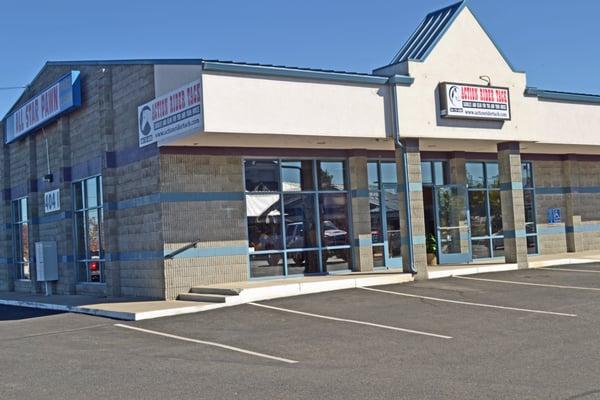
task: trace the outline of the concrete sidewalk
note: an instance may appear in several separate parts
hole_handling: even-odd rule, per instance
[[[394,284],[412,281],[413,275],[399,272],[382,271],[367,274],[357,273],[342,275],[308,276],[304,277],[257,281],[241,282],[212,286],[221,289],[231,289],[238,294],[228,297],[227,302],[221,303],[175,300],[171,301],[147,300],[136,298],[112,298],[75,295],[56,295],[48,296],[37,294],[10,292],[0,292],[0,304],[80,313],[125,320],[143,320],[184,314],[188,314],[257,301],[315,293],[362,287]]]
[[[345,289],[402,283],[413,281],[412,275],[392,270],[386,270],[369,273],[352,273],[336,275],[312,276],[305,276],[293,278],[247,281],[207,286],[206,288],[231,291],[235,295],[228,296],[225,302],[221,303],[177,300],[164,301],[134,298],[112,298],[75,295],[57,295],[47,296],[27,293],[7,292],[0,292],[0,304],[80,313],[125,320],[141,320],[193,313],[257,301]],[[450,265],[429,267],[429,278],[433,279],[461,275],[517,270],[517,264],[504,264],[488,260],[474,264],[462,265]],[[560,265],[592,263],[600,263],[600,251],[591,251],[574,254],[568,253],[545,256],[529,256],[529,268],[539,268]]]
[[[444,265],[438,266],[428,266],[428,273],[429,279],[436,279],[454,276],[468,275],[484,273],[509,271],[518,269],[518,265],[498,262],[497,260],[479,260],[469,264]],[[585,251],[587,252],[569,253],[562,253],[550,255],[537,255],[528,257],[529,267],[533,269],[562,265],[586,264],[591,263],[600,263],[600,251]]]

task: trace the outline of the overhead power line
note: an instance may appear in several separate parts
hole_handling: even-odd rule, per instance
[[[11,90],[24,89],[27,87],[25,86],[10,86],[8,87],[0,87],[0,90]]]

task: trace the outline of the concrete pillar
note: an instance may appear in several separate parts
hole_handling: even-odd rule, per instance
[[[527,253],[527,249],[525,225],[525,215],[521,165],[520,146],[518,142],[505,142],[497,144],[498,152],[498,159],[500,178],[501,201],[505,255],[506,263],[517,263],[519,268],[528,268]]]
[[[112,88],[112,68],[103,68],[97,72],[98,76],[99,96],[99,129],[101,134],[99,136],[103,138],[103,147],[106,152],[114,152],[116,147],[115,144],[114,119]],[[105,254],[119,254],[119,225],[114,211],[107,211],[106,207],[103,216],[104,233],[103,236],[103,245]],[[117,260],[112,260],[106,257],[105,266],[105,271],[106,295],[116,297],[121,296],[120,267],[120,262]],[[113,168],[104,168],[102,172],[103,194],[105,203],[112,203],[116,201],[117,179],[115,172]]]
[[[0,291],[14,291],[15,269],[11,261],[12,259],[12,226],[10,194],[8,190],[10,186],[10,153],[7,146],[2,146],[2,150],[0,154],[0,164],[2,167],[0,174],[0,186],[1,190],[0,205],[0,226],[4,226],[5,229],[0,230]],[[0,120],[0,132],[4,132],[4,126]]]
[[[464,152],[452,152],[448,161],[448,174],[449,184],[462,185],[466,186],[467,182],[466,163],[466,157]],[[460,243],[461,253],[465,254],[469,253],[470,249],[469,231],[470,227],[468,218],[460,219],[459,223],[460,227]],[[462,202],[456,206],[463,205],[465,204]],[[459,210],[455,210],[455,212],[459,212]]]
[[[28,212],[28,219],[31,221],[28,226],[29,234],[29,255],[30,265],[31,293],[42,293],[43,284],[37,281],[35,251],[35,242],[40,241],[40,228],[39,223],[33,223],[33,221],[38,219],[43,213],[43,204],[39,200],[37,184],[37,144],[34,136],[30,135],[27,139],[29,154],[27,190]]]
[[[73,254],[74,245],[73,236],[73,229],[75,218],[74,212],[70,219],[66,219],[60,223],[59,231],[61,240],[57,240],[57,245],[58,253],[64,255],[74,255],[74,260],[64,259],[59,264],[59,281],[61,281],[61,286],[60,293],[76,294],[76,284],[78,281],[78,267],[75,260],[78,256]],[[59,135],[60,147],[57,151],[60,158],[60,166],[72,166],[70,131],[70,117],[67,115],[60,118],[57,123],[57,134]],[[60,185],[61,207],[63,212],[71,212],[73,208],[71,173],[70,169],[66,169],[52,171],[54,180],[61,181]]]
[[[351,222],[354,248],[354,263],[353,270],[363,272],[373,270],[373,261],[371,233],[370,204],[367,170],[367,159],[366,155],[359,155],[355,156],[350,156],[348,160],[352,214]]]
[[[579,201],[577,189],[580,185],[580,174],[578,161],[575,155],[566,155],[562,163],[564,186],[568,189],[564,196],[565,202],[565,210],[564,221],[566,226],[567,252],[575,252],[583,250],[583,233],[578,229],[581,224],[581,217],[578,213],[579,207]]]
[[[400,223],[402,242],[402,254],[404,271],[410,271],[410,247],[412,237],[412,246],[413,264],[417,271],[416,279],[428,279],[427,263],[423,197],[422,186],[421,163],[418,139],[404,139],[402,143],[406,152],[408,182],[405,181],[405,173],[404,152],[402,148],[397,147],[395,153],[397,167],[399,199]],[[410,221],[407,217],[407,207],[410,211]],[[409,196],[404,195],[406,190]],[[408,197],[408,204],[406,199]]]
[[[448,163],[448,175],[450,184],[467,184],[466,163],[465,152],[452,152],[450,156]]]

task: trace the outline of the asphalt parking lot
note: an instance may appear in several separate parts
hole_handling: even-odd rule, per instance
[[[600,265],[591,265],[505,272],[300,296],[215,310],[197,314],[131,323],[89,316],[0,306],[0,399],[219,399],[223,398],[268,399],[600,399]]]

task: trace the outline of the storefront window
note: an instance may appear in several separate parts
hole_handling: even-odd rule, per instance
[[[502,213],[498,162],[467,162],[466,166],[469,195],[469,205],[472,242],[471,243],[473,258],[504,257],[504,247],[502,221]]]
[[[104,240],[102,189],[101,177],[97,176],[73,184],[75,216],[74,214],[75,243],[75,247],[78,270],[78,281],[85,282],[101,283],[105,281],[104,264],[104,250],[103,248]]]
[[[436,186],[445,185],[448,181],[448,177],[447,162],[443,161],[421,161],[422,184],[427,186],[432,185],[438,185]]]
[[[247,191],[254,192],[275,191],[279,191],[279,162],[276,160],[253,160],[245,163],[245,186]]]
[[[504,243],[502,223],[502,209],[501,204],[498,162],[468,162],[466,166],[469,185],[469,200],[473,258],[504,257]],[[522,162],[523,189],[525,213],[527,245],[529,254],[537,254],[537,232],[535,218],[535,192],[533,178],[533,170],[531,162]]]
[[[304,160],[245,160],[246,192],[246,200],[250,261],[250,277],[255,278],[348,270],[352,268],[352,254],[349,233],[349,203],[345,177],[345,163],[340,161]]]
[[[28,206],[27,198],[23,198],[12,201],[13,223],[13,246],[16,266],[17,268],[16,275],[17,279],[31,279],[30,270],[29,239]]]
[[[317,161],[318,169],[319,190],[345,190],[345,180],[344,163],[340,161],[338,162],[329,162]]]
[[[299,161],[284,161],[281,163],[282,179],[282,191],[311,191],[315,189],[314,187],[313,160],[301,160]]]
[[[484,169],[485,163],[466,163],[467,182],[469,189],[482,188],[486,188]]]
[[[397,187],[397,164],[392,161],[370,161],[368,165],[368,179],[370,206],[371,232],[371,238],[373,250],[374,267],[401,267],[401,244],[399,203]]]
[[[525,223],[527,244],[528,254],[538,254],[537,235],[535,204],[535,191],[533,175],[533,166],[531,162],[522,162],[522,178],[524,199],[525,219]]]

